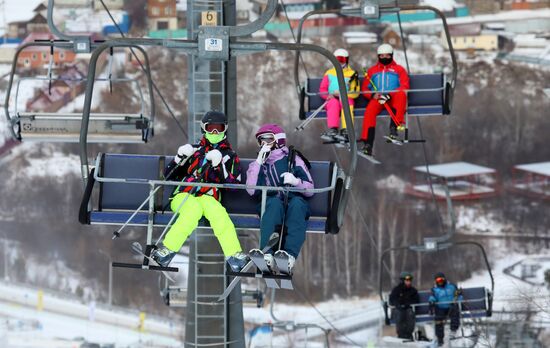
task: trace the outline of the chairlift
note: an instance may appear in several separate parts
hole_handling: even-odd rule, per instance
[[[18,105],[25,84],[30,82],[47,84],[47,92],[44,86],[44,92],[51,96],[54,84],[61,81],[67,84],[69,88],[86,83],[88,76],[65,76],[61,74],[54,76],[54,58],[55,50],[74,50],[75,43],[62,40],[34,41],[23,45],[17,50],[13,60],[4,108],[12,138],[23,141],[66,142],[79,142],[82,114],[73,112],[48,112],[31,110],[26,107],[21,110]],[[148,95],[149,107],[147,107],[144,94],[138,80],[130,78],[113,77],[112,69],[113,65],[113,50],[109,52],[108,60],[107,73],[105,77],[97,77],[96,82],[108,83],[111,93],[114,85],[127,84],[137,91],[140,102],[140,108],[138,112],[120,113],[91,113],[90,118],[90,142],[107,143],[130,143],[145,142],[153,135],[154,105],[151,76],[146,53],[141,49],[146,61],[147,68],[146,73],[149,91]],[[49,61],[46,75],[40,76],[19,77],[15,80],[18,62],[20,54],[30,47],[44,47],[49,48]],[[14,89],[14,105],[11,111],[10,103],[12,89]]]
[[[401,25],[400,12],[414,10],[423,10],[432,11],[441,18],[452,62],[452,71],[449,78],[444,73],[426,74],[409,74],[410,80],[410,89],[406,91],[408,98],[408,104],[405,116],[405,135],[401,143],[424,142],[424,139],[409,139],[409,117],[418,116],[435,116],[450,115],[457,75],[457,62],[445,16],[439,9],[430,6],[410,5],[402,5],[395,7],[388,5],[374,5],[372,1],[362,1],[362,8],[326,10],[316,10],[306,13],[299,22],[297,34],[297,43],[301,42],[304,23],[311,16],[325,14],[334,14],[345,16],[361,17],[367,19],[379,19],[379,15],[383,13],[397,13],[402,40],[404,41],[403,31]],[[299,71],[300,51],[295,56],[294,73],[295,84],[300,100],[300,106],[299,119],[304,121],[295,129],[302,130],[315,119],[327,118],[324,109],[324,101],[320,95],[319,89],[322,77],[306,78],[305,87],[301,85],[299,78]],[[363,117],[368,101],[364,95],[376,92],[364,91],[355,101],[354,112],[355,117]],[[383,110],[379,116],[390,116],[387,110]],[[359,83],[362,84],[365,77],[361,77]],[[406,56],[406,45],[403,46]]]
[[[164,180],[162,177],[164,169],[174,157],[147,155],[113,154],[100,154],[96,158],[95,165],[90,174],[80,207],[79,220],[82,224],[122,226],[141,226],[147,228],[147,252],[152,246],[154,228],[167,228],[174,216],[173,212],[162,210],[167,205],[170,196],[176,186],[200,186],[200,183],[184,183]],[[242,184],[208,184],[208,186],[233,189],[222,196],[222,203],[228,212],[237,230],[260,230],[260,218],[256,215],[257,211],[256,202],[244,191],[248,188],[262,190],[262,208],[265,204],[268,191],[314,192],[313,197],[309,199],[311,213],[307,229],[307,233],[323,233],[337,234],[341,225],[338,221],[338,214],[342,208],[343,184],[342,171],[333,163],[326,161],[312,161],[310,173],[317,187],[310,190],[291,188],[260,186],[249,186]],[[117,266],[124,267],[172,271],[175,269],[167,269],[150,266],[146,258],[143,264],[132,265],[117,263]],[[95,186],[99,192],[97,204],[91,204]],[[241,159],[241,164],[244,169],[255,159]],[[198,228],[208,228],[208,222],[203,219]],[[242,182],[246,182],[246,173],[244,170],[241,174]]]
[[[423,245],[413,245],[390,248],[386,249],[382,254],[380,258],[379,269],[379,294],[384,311],[385,325],[394,325],[396,321],[392,318],[391,311],[395,308],[389,304],[389,293],[384,293],[383,274],[384,261],[386,257],[392,253],[397,253],[406,251],[410,251],[416,253],[435,253],[449,250],[449,249],[461,246],[467,246],[479,249],[482,256],[490,278],[491,284],[491,288],[480,287],[458,288],[464,300],[457,302],[461,327],[468,326],[475,326],[470,331],[465,333],[462,329],[461,334],[458,338],[468,341],[476,341],[478,337],[475,320],[478,319],[492,316],[494,285],[494,280],[489,262],[484,248],[481,244],[471,241],[456,242],[446,241],[441,242],[436,238],[426,238]],[[423,323],[435,321],[435,315],[430,313],[430,304],[428,299],[431,295],[431,290],[418,290],[420,300],[418,304],[411,305],[415,314],[416,319],[416,323]]]

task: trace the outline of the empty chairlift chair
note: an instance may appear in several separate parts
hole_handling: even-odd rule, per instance
[[[60,56],[78,58],[77,54],[74,50],[74,43],[65,41],[42,40],[28,42],[19,48],[14,57],[4,108],[10,130],[14,138],[23,141],[66,142],[79,142],[82,113],[72,111],[68,112],[58,111],[71,103],[75,103],[74,109],[82,108],[78,103],[85,90],[88,66],[84,63],[62,64],[59,60]],[[102,84],[110,93],[124,84],[137,95],[139,103],[132,112],[93,112],[90,117],[89,134],[88,141],[99,143],[131,143],[146,142],[152,135],[154,116],[154,105],[152,85],[147,55],[143,49],[138,48],[145,58],[146,66],[145,75],[148,91],[145,96],[138,79],[113,76],[113,67],[114,55],[113,50],[109,51],[105,69],[105,76],[96,78],[97,82]],[[48,57],[47,73],[41,76],[16,76],[18,66],[27,64],[21,54],[32,48],[38,48],[44,57]],[[41,88],[32,101],[20,106],[21,100],[30,90],[34,92],[34,87]],[[127,105],[120,105],[125,110]],[[13,105],[10,104],[13,94]],[[60,69],[59,73],[53,72]]]

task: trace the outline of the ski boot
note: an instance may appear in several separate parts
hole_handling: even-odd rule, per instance
[[[348,129],[341,129],[339,134],[335,136],[335,139],[339,140],[339,141],[348,143],[349,141],[349,136],[347,130]]]
[[[371,144],[367,143],[365,143],[361,151],[364,155],[368,156],[373,157],[373,146]]]
[[[292,275],[295,262],[295,257],[294,257],[287,252],[283,250],[280,250],[276,252],[274,256],[277,263],[277,265],[281,273],[285,274]]]
[[[272,273],[276,272],[276,263],[274,258],[272,254],[268,253],[265,253],[264,255],[264,259],[268,267]]]
[[[156,261],[160,266],[164,267],[168,267],[168,266],[174,257],[177,253],[172,251],[167,248],[163,246],[163,247],[154,250],[151,255],[152,259]]]
[[[454,340],[458,338],[457,330],[451,330],[450,333],[449,338],[450,340]]]
[[[337,136],[339,135],[338,130],[337,128],[330,128],[328,131],[321,134],[321,139],[325,141],[330,142],[335,141]]]
[[[250,261],[250,258],[245,254],[241,252],[238,252],[233,255],[227,258],[226,261],[229,266],[233,272],[240,272],[245,265]]]

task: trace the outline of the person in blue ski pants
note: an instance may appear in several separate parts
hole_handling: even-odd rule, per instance
[[[454,284],[448,281],[443,273],[440,272],[435,274],[434,278],[435,282],[435,286],[431,289],[432,295],[429,297],[430,311],[435,314],[435,331],[439,346],[444,345],[444,328],[445,322],[448,317],[450,317],[451,339],[456,337],[456,332],[460,326],[459,311],[458,303],[462,301],[463,298],[458,287]]]
[[[256,133],[256,138],[260,147],[257,160],[250,163],[247,173],[246,185],[261,186],[283,186],[288,185],[292,187],[307,189],[314,189],[314,184],[305,161],[300,155],[296,155],[292,169],[288,164],[289,149],[286,145],[286,135],[283,129],[275,124],[265,124]],[[285,224],[287,232],[283,242],[281,250],[277,250],[275,254],[282,253],[288,260],[288,267],[290,274],[306,237],[307,222],[310,214],[310,208],[307,199],[314,194],[309,192],[298,193],[288,192],[288,205],[285,213],[284,200],[284,194],[280,191],[268,191],[267,196],[265,210],[260,223],[260,249],[264,248],[267,244],[271,235],[283,224],[283,217],[285,217]],[[273,250],[269,250],[263,254],[268,267],[272,269],[274,265]],[[261,190],[248,189],[248,193],[255,198],[261,198]]]

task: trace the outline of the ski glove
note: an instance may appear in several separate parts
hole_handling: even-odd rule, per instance
[[[256,160],[256,162],[260,165],[264,164],[269,155],[269,154],[271,150],[271,146],[266,144],[267,145],[262,146],[258,154],[258,156]]]
[[[382,94],[384,95],[380,95],[378,101],[382,106],[384,104],[391,99],[391,96],[388,94]]]
[[[195,149],[189,144],[185,144],[187,145],[180,146],[178,149],[177,154],[173,160],[177,163],[175,164],[180,164],[182,160],[187,158],[191,156],[195,151]]]
[[[300,179],[295,177],[292,173],[288,172],[284,172],[286,173],[281,174],[281,176],[285,185],[297,186],[298,185],[302,182],[301,181]]]
[[[210,151],[205,155],[206,160],[210,161],[212,166],[215,167],[216,167],[221,163],[222,159],[222,153],[218,150],[215,149]]]

